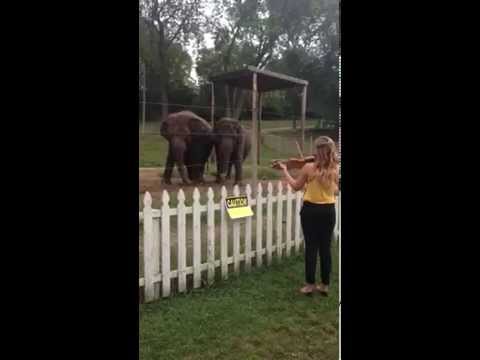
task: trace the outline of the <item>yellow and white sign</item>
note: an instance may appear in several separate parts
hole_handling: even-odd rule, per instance
[[[248,200],[247,196],[230,196],[232,197],[227,197],[225,203],[227,211],[231,219],[237,219],[246,217],[253,216],[253,212],[249,204],[248,205]]]

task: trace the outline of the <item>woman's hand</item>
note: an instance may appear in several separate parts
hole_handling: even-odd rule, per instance
[[[277,165],[281,170],[286,171],[287,169],[287,165],[285,163],[281,162]]]

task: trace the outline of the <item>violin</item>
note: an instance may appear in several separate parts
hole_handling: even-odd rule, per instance
[[[300,147],[297,141],[296,142],[297,149],[300,157],[296,158],[291,158],[284,160],[273,160],[271,166],[275,169],[281,169],[279,164],[285,164],[289,170],[292,169],[301,169],[306,163],[310,163],[315,161],[315,156],[313,155],[308,156],[304,157]]]
[[[310,163],[315,161],[315,157],[316,156],[313,155],[304,157],[296,158],[292,158],[281,160],[273,160],[271,166],[275,169],[281,169],[280,166],[281,163],[286,165],[288,170],[293,169],[301,169],[306,163]]]

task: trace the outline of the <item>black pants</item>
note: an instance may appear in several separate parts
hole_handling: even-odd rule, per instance
[[[314,204],[305,202],[300,212],[301,222],[303,230],[305,242],[305,268],[306,282],[309,284],[315,284],[315,279],[316,267],[318,252],[320,256],[321,276],[322,283],[326,285],[330,284],[331,262],[331,241],[336,219],[335,204]]]

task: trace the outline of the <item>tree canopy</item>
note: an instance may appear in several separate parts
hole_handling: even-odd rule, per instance
[[[148,101],[162,104],[163,116],[169,111],[168,104],[199,105],[209,106],[208,77],[237,69],[247,64],[301,78],[309,81],[308,102],[308,113],[336,122],[338,115],[339,0],[186,0],[182,1],[160,0],[140,0],[139,29],[140,58],[145,63],[147,76]],[[300,102],[297,90],[269,93],[264,100],[267,119],[269,112],[281,116],[292,116],[299,114]],[[241,117],[241,110],[251,101],[244,91],[225,87],[216,90],[217,104],[223,104],[218,111],[228,116]],[[207,33],[214,43],[208,47],[205,37]],[[192,69],[196,71],[197,79],[191,79]]]

